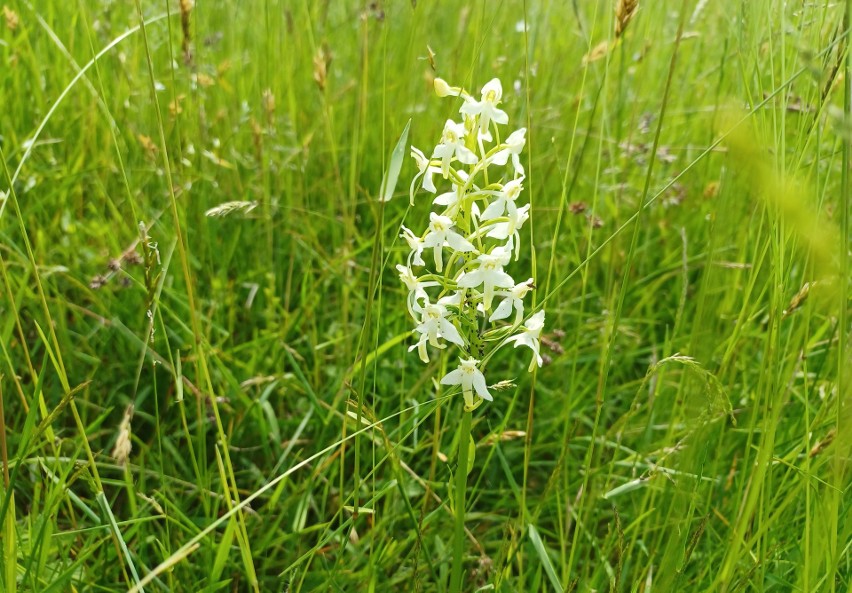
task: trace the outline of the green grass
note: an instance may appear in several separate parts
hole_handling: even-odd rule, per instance
[[[408,349],[411,325],[394,267],[406,257],[398,226],[425,229],[430,204],[424,194],[411,209],[404,194],[416,167],[406,158],[394,199],[382,207],[378,199],[392,149],[410,118],[409,142],[428,152],[458,105],[433,94],[434,75],[474,90],[496,75],[504,82],[504,107],[514,124],[528,127],[526,196],[533,204],[518,272],[532,267],[554,347],[544,368],[527,375],[528,353],[504,349],[489,365],[490,374],[518,382],[473,413],[474,460],[467,479],[463,591],[852,591],[852,403],[849,384],[849,200],[852,133],[845,3],[719,2],[642,2],[622,39],[597,61],[583,59],[613,32],[613,2],[315,2],[311,0],[199,3],[190,13],[187,60],[178,2],[6,2],[19,21],[13,30],[0,17],[0,190],[13,189],[0,208],[0,425],[5,474],[0,485],[0,591],[125,591],[143,581],[144,591],[448,591],[454,552],[454,493],[462,398],[436,386],[451,356],[424,365]],[[126,467],[112,457],[122,418],[132,403],[132,449]],[[206,211],[228,201],[257,202],[252,211],[208,218]]]

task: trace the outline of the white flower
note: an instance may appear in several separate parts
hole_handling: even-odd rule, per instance
[[[525,145],[526,140],[525,138],[526,128],[521,128],[512,133],[503,143],[507,146],[495,154],[490,160],[491,163],[502,166],[506,164],[509,156],[511,155],[514,169],[516,176],[524,176],[525,172],[520,160],[519,156]]]
[[[531,362],[528,370],[532,372],[533,367],[537,364],[540,368],[543,362],[540,352],[540,335],[544,325],[545,312],[542,310],[532,316],[522,328],[520,333],[510,337],[506,343],[515,342],[515,348],[522,345],[530,348],[534,352],[534,357]]]
[[[457,369],[450,372],[442,378],[440,382],[444,385],[460,385],[467,405],[472,407],[473,401],[473,390],[480,398],[493,402],[493,398],[488,391],[484,375],[478,368],[479,360],[472,358],[466,360],[460,358],[460,364]]]
[[[499,79],[494,78],[483,87],[480,101],[469,100],[462,105],[459,112],[470,115],[479,115],[479,119],[480,130],[487,131],[491,120],[499,124],[508,124],[508,115],[497,107],[502,97],[502,87]]]
[[[455,326],[447,318],[448,312],[445,306],[439,303],[433,304],[429,303],[427,298],[425,306],[421,307],[415,302],[414,308],[421,313],[421,321],[414,330],[421,334],[420,340],[408,349],[411,351],[417,348],[419,356],[424,363],[429,363],[426,347],[427,342],[433,346],[443,349],[445,345],[438,342],[439,337],[457,345],[464,347],[465,343]]]
[[[487,220],[502,216],[505,211],[512,212],[517,208],[515,202],[523,189],[522,183],[525,177],[523,177],[507,182],[503,187],[496,195],[496,199],[488,205],[486,209],[482,214],[482,219]]]
[[[530,203],[526,205],[509,212],[507,221],[495,223],[492,228],[486,236],[502,240],[508,239],[507,248],[510,252],[513,244],[515,246],[516,254],[516,261],[519,256],[520,246],[520,240],[518,230],[529,217]]]
[[[425,291],[425,288],[439,286],[439,283],[434,281],[420,282],[413,272],[410,267],[399,265],[395,266],[398,271],[400,280],[405,284],[409,291],[407,302],[409,313],[416,318],[413,307],[417,305],[417,300],[422,299],[428,302],[428,295]]]
[[[490,322],[501,320],[509,317],[513,308],[515,309],[516,313],[515,323],[519,323],[523,316],[524,307],[523,300],[528,292],[534,288],[533,278],[529,278],[527,281],[517,284],[509,291],[498,291],[497,295],[506,297],[498,306],[489,318]]]
[[[401,225],[402,233],[398,236],[406,240],[411,250],[408,260],[408,265],[418,265],[423,266],[425,263],[422,258],[422,253],[425,248],[424,241],[409,229],[403,225]]]
[[[439,273],[443,271],[443,247],[445,244],[457,251],[464,252],[475,251],[475,247],[458,233],[451,229],[453,223],[450,217],[439,215],[431,211],[429,231],[424,239],[424,246],[430,248],[434,248],[434,258],[436,269]]]
[[[462,164],[475,164],[478,160],[477,156],[469,149],[465,145],[465,128],[464,123],[456,123],[451,120],[447,120],[442,134],[441,143],[437,145],[433,152],[432,158],[439,158],[442,162],[441,168],[444,178],[448,178],[450,164],[454,155]]]
[[[399,273],[399,278],[406,286],[410,292],[415,293],[417,297],[421,295],[426,296],[423,286],[419,281],[417,277],[409,267],[401,265],[396,265],[396,268]],[[437,283],[431,283],[434,285]]]
[[[478,256],[479,267],[460,278],[457,285],[461,288],[474,288],[480,285],[484,285],[483,296],[483,304],[486,310],[490,310],[495,288],[512,288],[515,283],[511,276],[503,271],[503,266],[507,264],[510,258],[510,253],[505,252],[501,247],[497,247],[489,254],[482,254]]]
[[[428,229],[419,237],[403,225],[400,234],[410,249],[406,263],[396,266],[400,279],[407,288],[407,307],[415,322],[411,351],[416,349],[421,360],[428,364],[430,346],[443,350],[453,343],[463,352],[457,368],[441,377],[441,384],[460,386],[467,409],[492,398],[484,376],[482,360],[487,360],[496,349],[510,342],[530,348],[533,352],[530,370],[543,363],[540,346],[545,314],[542,309],[524,321],[524,299],[534,287],[532,278],[517,285],[505,269],[515,251],[516,259],[520,251],[520,229],[530,217],[531,206],[520,201],[525,175],[520,157],[526,145],[526,128],[518,128],[501,141],[501,126],[509,123],[508,115],[500,108],[503,91],[500,81],[494,78],[482,87],[480,100],[476,100],[461,87],[452,87],[442,78],[434,78],[434,89],[438,96],[461,98],[460,123],[453,119],[446,120],[441,137],[431,156],[412,146],[410,152],[418,168],[409,190],[412,206],[415,194],[421,187],[433,195]],[[416,273],[412,268],[425,265],[423,252],[431,249],[436,273]],[[438,173],[450,181],[448,191],[437,192],[435,177]],[[449,250],[449,263],[445,271],[444,248]],[[501,172],[492,174],[491,165],[499,166]],[[481,174],[483,182],[477,187],[475,176]]]
[[[465,196],[465,184],[458,185],[457,183],[452,191],[439,195],[433,200],[433,204],[441,205],[446,207],[445,216],[454,217],[462,203]],[[458,174],[462,180],[466,182],[468,178],[468,174],[463,171],[457,171]]]
[[[436,173],[440,173],[441,169],[436,165],[432,165],[431,162],[420,150],[412,145],[410,153],[418,168],[418,173],[412,181],[410,188],[410,204],[414,205],[414,189],[418,179],[423,178],[422,188],[432,193],[436,193],[436,188],[432,177]]]
[[[456,290],[453,294],[445,296],[441,298],[437,301],[440,305],[449,306],[460,307],[465,295],[465,290]]]

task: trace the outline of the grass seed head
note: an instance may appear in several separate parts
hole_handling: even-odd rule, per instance
[[[619,39],[623,36],[626,29],[634,17],[638,6],[638,0],[618,0],[616,7],[615,38]]]
[[[15,11],[4,5],[2,10],[6,23],[7,28],[11,31],[15,31],[18,27],[19,23],[19,19],[18,15]]]
[[[131,422],[134,411],[134,407],[131,403],[125,411],[124,416],[119,426],[118,436],[114,447],[111,454],[119,466],[125,466],[129,458],[130,453],[132,449],[131,436]]]
[[[192,62],[190,22],[190,15],[194,5],[194,0],[180,0],[180,8],[182,39],[182,49],[185,63],[188,65]]]

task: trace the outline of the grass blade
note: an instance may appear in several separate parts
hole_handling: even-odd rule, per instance
[[[391,200],[396,186],[408,144],[408,137],[411,120],[409,119],[395,147],[392,152],[387,171],[385,173],[382,181],[380,197],[380,201],[387,202]]]

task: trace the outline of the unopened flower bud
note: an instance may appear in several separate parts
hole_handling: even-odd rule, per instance
[[[452,87],[443,79],[438,77],[434,79],[434,87],[436,94],[440,97],[455,96],[459,96],[459,89]]]

